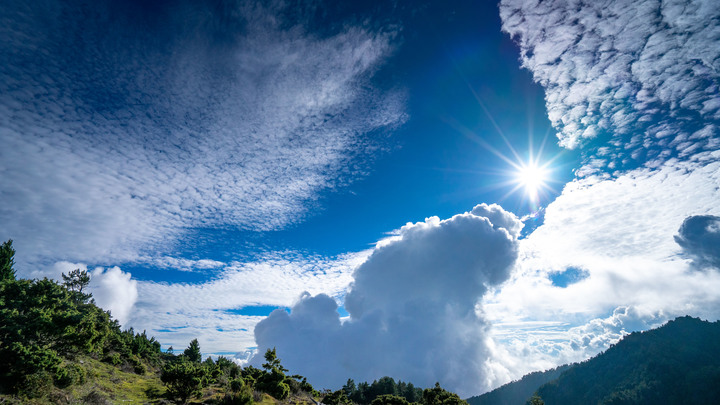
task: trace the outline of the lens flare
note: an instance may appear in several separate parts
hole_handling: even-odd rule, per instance
[[[529,162],[525,164],[518,165],[515,175],[517,183],[523,187],[528,197],[535,203],[538,199],[538,193],[542,190],[547,187],[547,181],[549,178],[549,171],[547,168],[540,166],[535,162]]]

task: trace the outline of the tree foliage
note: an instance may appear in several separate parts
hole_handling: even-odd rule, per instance
[[[275,348],[267,350],[264,356],[266,361],[263,365],[264,373],[257,379],[256,388],[261,391],[265,392],[277,399],[281,400],[287,398],[290,393],[290,387],[287,381],[288,378],[285,374],[288,370],[283,367],[277,355]]]
[[[322,403],[326,405],[347,405],[353,402],[349,399],[344,390],[341,389],[336,391],[327,393],[322,399]]]
[[[448,391],[440,387],[439,383],[436,383],[433,388],[423,390],[422,401],[422,405],[467,405],[467,402],[463,400],[456,394]]]
[[[72,272],[67,281],[72,280],[72,286],[66,284],[62,285],[47,278],[36,280],[17,279],[12,267],[14,251],[9,240],[0,247],[0,264],[6,277],[0,279],[0,391],[30,393],[36,391],[33,387],[49,384],[61,387],[71,385],[85,379],[80,370],[65,361],[79,355],[88,355],[100,358],[115,358],[118,364],[130,363],[144,370],[144,364],[156,360],[160,347],[158,343],[144,334],[136,335],[131,331],[121,331],[119,324],[111,319],[110,314],[88,301],[92,297],[81,292],[88,280],[84,271]]]
[[[166,386],[169,395],[182,403],[186,403],[191,397],[200,397],[203,388],[208,385],[208,371],[206,367],[198,362],[191,361],[182,357],[180,360],[166,363],[162,369],[161,380]]]
[[[371,405],[409,405],[409,402],[403,397],[395,395],[385,394],[386,395],[381,395],[375,398],[371,403]]]
[[[90,299],[92,295],[83,293],[83,291],[89,284],[90,280],[90,276],[86,270],[75,269],[69,272],[68,274],[62,273],[63,284],[72,294],[77,301],[86,301]]]
[[[12,246],[12,238],[2,244],[0,247],[0,281],[9,280],[16,280],[16,273],[14,269],[14,257],[15,251]]]
[[[200,363],[202,358],[202,355],[200,350],[199,343],[197,339],[193,339],[183,353],[186,358],[191,362]]]
[[[378,397],[384,395],[391,395],[403,398],[409,403],[421,402],[423,390],[415,387],[412,383],[406,383],[402,381],[397,382],[391,377],[385,376],[371,383],[361,382],[356,385],[353,379],[349,379],[341,389],[352,402],[365,405],[370,404]]]
[[[658,329],[630,334],[618,343],[594,358],[576,365],[565,372],[556,380],[538,388],[538,394],[549,404],[599,403],[604,404],[657,404],[661,403],[676,404],[703,404],[720,403],[720,350],[720,322],[712,323],[689,317],[680,317]]]
[[[545,405],[545,404],[541,397],[536,394],[535,394],[528,400],[527,405]]]

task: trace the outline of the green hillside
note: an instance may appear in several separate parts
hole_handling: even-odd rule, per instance
[[[46,278],[30,280],[17,278],[14,266],[12,240],[0,245],[0,403],[15,404],[113,404],[118,403],[139,404],[194,403],[259,405],[314,405],[321,401],[327,405],[468,405],[455,394],[436,386],[424,390],[386,376],[372,383],[362,382],[355,386],[351,379],[342,390],[318,392],[303,376],[288,374],[275,350],[267,350],[261,370],[253,366],[241,367],[225,357],[203,359],[199,343],[195,338],[182,353],[161,352],[161,344],[144,332],[136,333],[133,329],[123,330],[109,313],[96,306],[91,295],[85,291],[90,279],[88,273],[78,269],[62,275],[62,284]]]
[[[538,393],[547,405],[585,404],[720,404],[720,322],[712,323],[689,317],[680,317],[657,329],[629,335],[608,350],[592,359],[575,366],[561,375],[558,379],[539,388]]]
[[[513,382],[485,394],[468,399],[469,405],[525,405],[536,392],[535,404],[541,399],[546,405],[600,404],[605,405],[631,404],[635,405],[656,404],[720,404],[720,322],[711,323],[687,316],[678,318],[657,329],[630,334],[604,352],[584,362],[547,371],[528,374],[519,381]]]

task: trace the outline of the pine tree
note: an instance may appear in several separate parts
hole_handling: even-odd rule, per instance
[[[83,291],[89,284],[90,280],[90,276],[86,270],[75,269],[66,274],[62,272],[63,284],[71,293],[77,302],[87,302],[92,298],[91,294],[82,293]]]
[[[14,265],[14,258],[15,251],[12,246],[12,238],[2,244],[0,247],[0,281],[11,280],[16,280],[16,273],[13,267]]]
[[[198,341],[197,339],[193,339],[190,343],[187,349],[185,349],[184,354],[189,361],[197,363],[200,363],[202,358]]]

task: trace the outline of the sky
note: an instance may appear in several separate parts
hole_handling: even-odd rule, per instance
[[[387,375],[427,387],[437,382],[467,398],[532,372],[590,358],[631,332],[649,329],[682,314],[720,320],[720,4],[713,1],[462,1],[324,2],[312,0],[274,1],[138,1],[3,1],[0,29],[0,240],[13,239],[19,277],[55,277],[79,267],[90,272],[93,298],[125,326],[144,331],[178,351],[196,337],[205,356],[223,355],[245,364],[258,364],[265,350],[275,347],[285,366],[320,388],[338,389],[348,378],[366,382]]]

